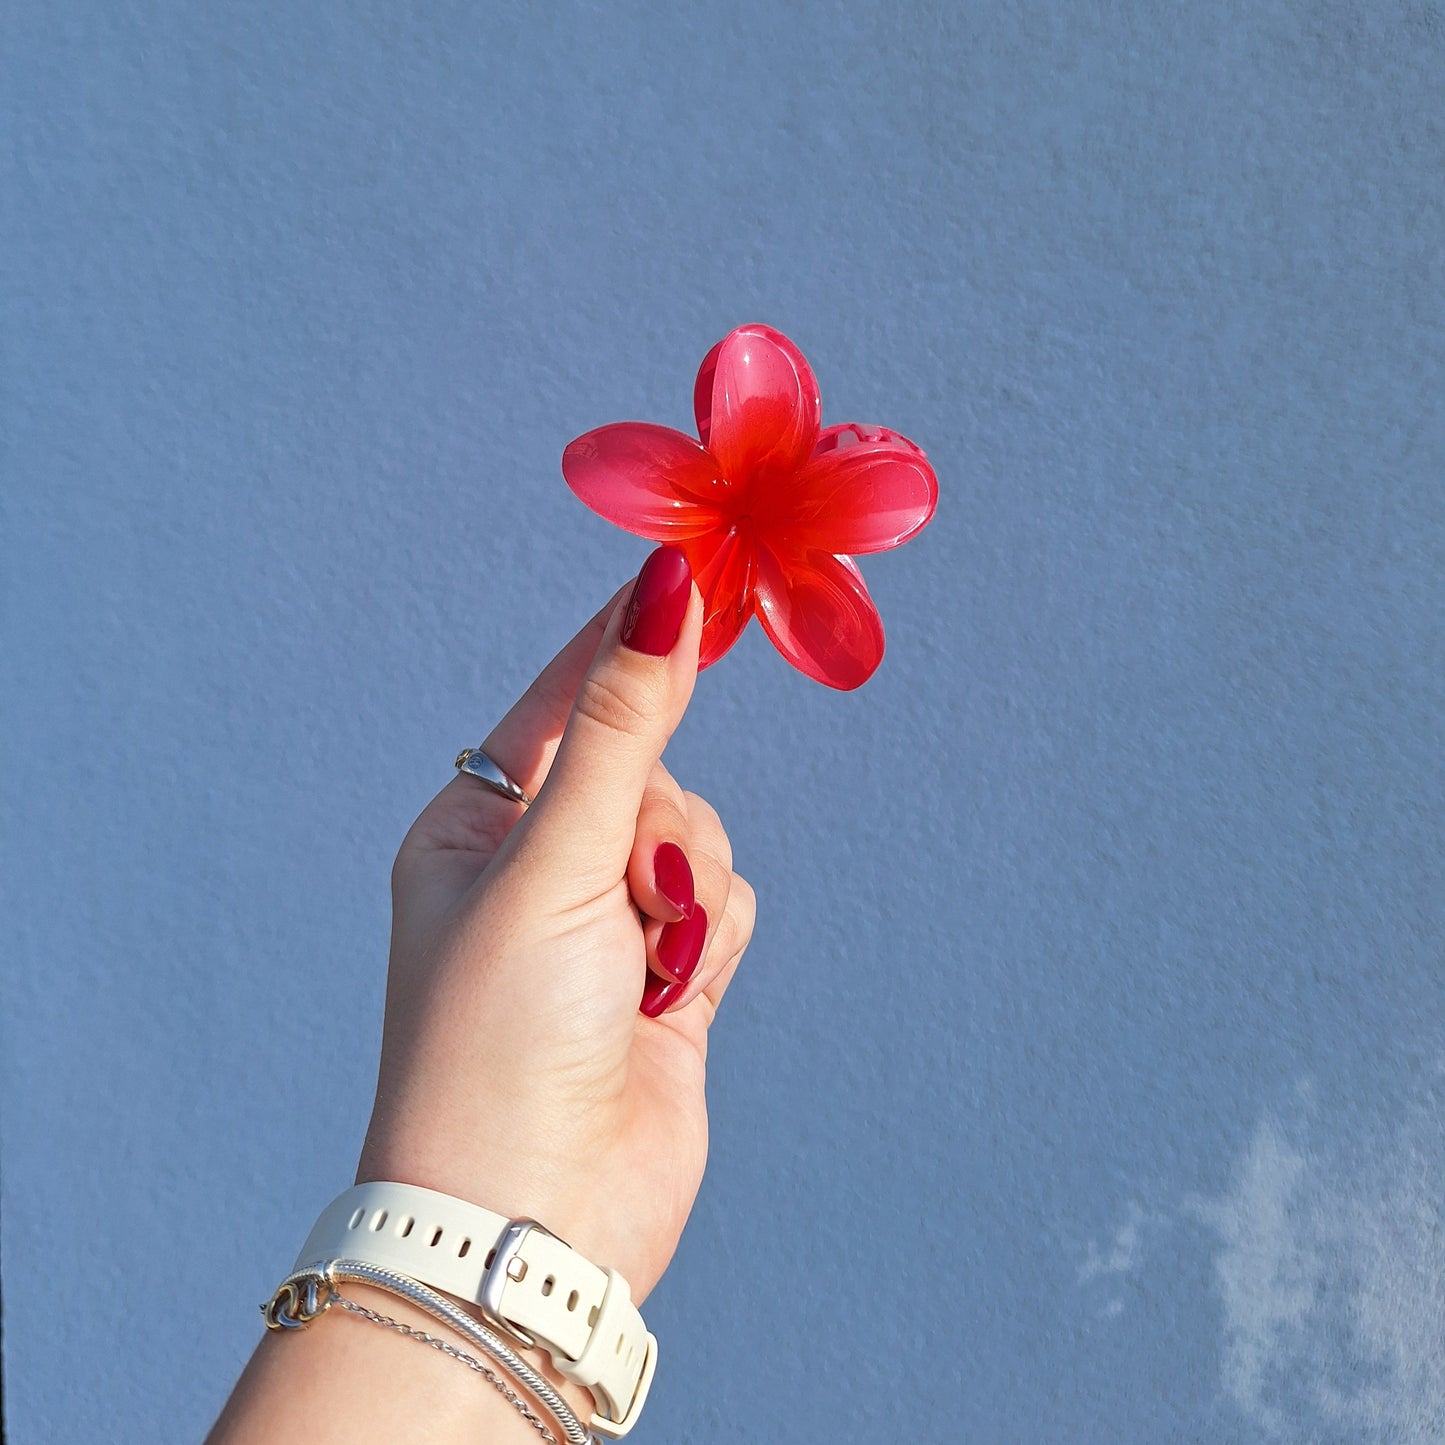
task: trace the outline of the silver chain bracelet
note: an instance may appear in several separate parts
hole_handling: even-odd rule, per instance
[[[334,1304],[386,1327],[418,1339],[465,1364],[488,1379],[551,1445],[563,1444],[518,1394],[485,1364],[452,1345],[341,1296],[335,1286],[339,1279],[369,1284],[403,1298],[476,1344],[524,1387],[553,1415],[568,1445],[598,1445],[596,1438],[551,1384],[497,1336],[440,1293],[409,1277],[363,1261],[338,1259],[288,1275],[261,1310],[268,1329],[302,1328]]]
[[[381,1326],[422,1342],[465,1365],[488,1380],[541,1436],[550,1445],[562,1445],[557,1437],[522,1397],[515,1392],[498,1373],[479,1360],[446,1341],[369,1308],[333,1290],[329,1302]]]

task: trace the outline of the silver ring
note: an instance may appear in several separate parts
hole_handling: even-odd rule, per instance
[[[462,750],[456,759],[455,766],[458,770],[475,777],[502,795],[525,806],[532,802],[532,798],[489,756],[480,747]]]

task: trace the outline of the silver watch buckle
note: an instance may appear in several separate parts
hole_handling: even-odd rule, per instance
[[[496,1246],[492,1261],[483,1279],[477,1303],[489,1323],[526,1348],[533,1348],[537,1341],[506,1319],[502,1309],[503,1296],[508,1282],[520,1282],[526,1275],[528,1263],[519,1253],[529,1234],[535,1230],[554,1238],[558,1238],[534,1219],[518,1218],[509,1221]]]

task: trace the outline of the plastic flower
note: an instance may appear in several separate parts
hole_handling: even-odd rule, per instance
[[[791,340],[763,324],[735,329],[710,351],[698,371],[693,403],[699,439],[652,423],[626,422],[604,426],[575,439],[564,451],[562,470],[571,489],[595,512],[633,533],[684,548],[706,607],[699,666],[710,666],[732,647],[754,613],[782,655],[804,674],[836,689],[856,689],[877,669],[885,647],[883,625],[852,556],[898,547],[931,519],[937,503],[937,480],[921,448],[888,429],[848,424],[821,429],[820,394],[809,364]]]

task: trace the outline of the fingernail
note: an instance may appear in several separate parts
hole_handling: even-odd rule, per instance
[[[664,842],[655,850],[654,861],[655,883],[657,890],[667,902],[677,909],[684,919],[692,915],[695,904],[695,890],[693,874],[685,853],[675,842]]]
[[[679,998],[687,984],[683,981],[663,978],[649,970],[640,1005],[641,1012],[648,1017],[657,1017]]]
[[[693,976],[700,962],[706,937],[708,921],[705,909],[700,905],[695,905],[693,912],[683,920],[665,925],[659,937],[656,953],[658,966],[683,985]]]
[[[691,591],[691,571],[685,554],[679,547],[664,545],[657,548],[643,565],[632,592],[621,629],[621,641],[634,650],[652,656],[665,656],[676,642],[686,612]]]

